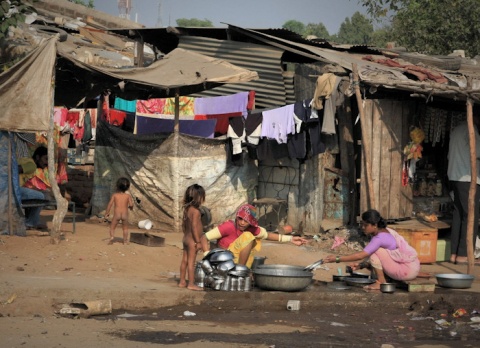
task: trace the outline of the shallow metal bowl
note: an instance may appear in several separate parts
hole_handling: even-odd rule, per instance
[[[470,288],[474,279],[474,275],[464,274],[437,274],[436,277],[438,285],[442,287],[460,289]]]
[[[215,252],[214,255],[213,253],[209,259],[211,264],[217,264],[221,262],[232,260],[234,259],[234,256],[232,252],[228,250],[222,250],[224,251]]]
[[[303,290],[311,284],[313,276],[313,273],[308,271],[291,269],[279,268],[278,269],[270,268],[266,269],[262,268],[257,268],[253,271],[254,275],[255,286],[265,290],[282,291],[291,292]]]

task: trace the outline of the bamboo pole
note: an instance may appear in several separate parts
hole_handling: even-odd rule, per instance
[[[13,230],[13,226],[12,222],[13,218],[13,196],[12,191],[13,193],[12,176],[12,145],[11,132],[8,132],[8,177],[8,196],[7,200],[8,204],[8,227],[10,236],[14,235]],[[16,167],[15,170],[19,170]]]
[[[371,172],[371,163],[370,140],[366,134],[365,123],[366,125],[362,98],[359,85],[359,78],[357,66],[354,62],[352,65],[353,81],[357,103],[360,115],[361,124],[362,140],[362,147],[366,178],[365,183],[366,181],[367,188],[366,192],[368,193],[367,202],[367,208],[370,209],[374,208],[375,206],[374,192],[373,183]]]
[[[175,99],[174,122],[174,133],[179,133],[179,89],[177,88],[175,92]]]
[[[56,179],[57,173],[55,164],[57,161],[57,157],[55,152],[54,133],[54,98],[55,92],[56,70],[55,64],[54,63],[52,74],[51,87],[49,92],[49,96],[51,101],[51,108],[49,121],[48,138],[48,164],[49,180],[55,200],[57,204],[57,208],[54,214],[52,224],[52,229],[50,229],[50,244],[58,244],[60,240],[61,225],[68,210],[68,201],[62,196]]]
[[[467,249],[467,259],[468,261],[467,274],[473,274],[474,268],[474,251],[472,247],[474,245],[473,240],[473,236],[474,224],[477,223],[474,219],[475,215],[475,209],[478,209],[475,199],[477,187],[477,167],[476,163],[477,161],[476,146],[475,131],[473,121],[473,104],[471,99],[467,99],[467,117],[470,155],[471,173],[471,178],[469,191],[468,204],[467,229],[466,241]]]

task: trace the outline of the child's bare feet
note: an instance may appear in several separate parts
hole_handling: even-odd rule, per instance
[[[128,240],[125,241],[124,239],[123,244],[125,245],[129,245],[130,244]]]
[[[112,245],[114,242],[114,238],[110,238],[109,243],[108,241],[108,245]]]
[[[187,287],[187,283],[185,282],[179,282],[178,287],[182,288],[186,288]]]
[[[205,290],[203,288],[198,286],[194,284],[193,285],[189,285],[187,288],[187,289],[197,291],[201,291]]]

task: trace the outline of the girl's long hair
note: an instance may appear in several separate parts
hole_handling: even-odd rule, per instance
[[[186,189],[183,200],[183,220],[185,223],[187,216],[188,207],[192,206],[198,209],[202,205],[205,200],[205,191],[203,187],[197,184],[193,184]]]

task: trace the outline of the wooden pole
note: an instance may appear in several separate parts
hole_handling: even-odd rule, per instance
[[[175,105],[174,126],[174,133],[179,133],[179,89],[177,88],[175,92]]]
[[[341,168],[348,176],[349,192],[349,200],[348,205],[349,209],[348,224],[355,224],[356,209],[356,182],[354,154],[353,131],[351,109],[350,99],[346,98],[343,104],[339,107],[337,112],[338,116],[338,124],[340,136],[339,139]]]
[[[52,74],[51,87],[49,92],[49,96],[51,101],[50,115],[49,119],[48,140],[47,149],[48,147],[48,166],[49,180],[55,200],[57,204],[57,208],[54,214],[52,224],[52,229],[50,229],[50,244],[58,244],[60,240],[61,225],[68,210],[68,202],[62,195],[59,188],[56,177],[57,172],[55,164],[57,161],[57,155],[55,151],[54,134],[54,100],[55,92],[56,70],[56,64],[54,64],[52,68]]]
[[[470,147],[471,179],[469,191],[468,204],[467,229],[466,243],[467,247],[467,259],[468,261],[467,274],[473,274],[474,268],[473,239],[474,224],[479,222],[474,221],[475,211],[478,207],[475,201],[477,186],[477,167],[476,163],[477,161],[476,146],[475,131],[473,121],[473,104],[471,99],[467,99],[467,116],[469,143]]]
[[[13,230],[13,222],[12,224],[13,216],[13,203],[14,205],[13,197],[12,172],[13,168],[12,167],[12,143],[11,132],[8,132],[8,177],[8,200],[7,198],[8,206],[8,227],[10,236],[14,235]],[[19,168],[15,168],[16,171]]]
[[[353,79],[354,86],[357,103],[360,115],[361,124],[362,142],[362,147],[365,170],[366,178],[365,182],[367,186],[366,192],[368,193],[367,202],[367,209],[374,209],[375,205],[373,182],[371,174],[371,161],[370,144],[370,140],[366,132],[365,125],[366,124],[362,98],[359,85],[359,78],[357,66],[354,62],[352,65]]]

